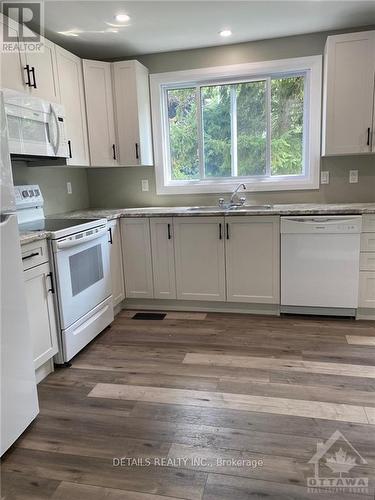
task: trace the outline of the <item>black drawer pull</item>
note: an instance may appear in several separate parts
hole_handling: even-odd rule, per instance
[[[30,66],[31,65],[27,64],[26,65],[24,68],[25,72],[26,70],[27,78],[26,85],[30,87],[33,85],[31,85],[30,74]]]
[[[226,227],[226,239],[229,240],[230,238],[229,229],[229,225],[227,222]]]
[[[108,230],[109,234],[109,242],[112,246],[113,243],[112,230],[111,226]]]
[[[39,256],[39,252],[35,252],[30,254],[26,256],[24,256],[23,255],[22,260],[26,260],[31,258],[34,257]]]
[[[172,239],[171,238],[171,227],[170,223],[167,224],[168,240]]]
[[[53,277],[52,272],[51,272],[46,275],[50,278],[51,288],[47,290],[49,291],[47,292],[50,292],[54,294],[55,292]]]
[[[66,142],[68,143],[69,157],[70,158],[72,158],[72,154],[71,141],[69,140]]]
[[[370,146],[370,137],[371,133],[370,135],[371,130],[370,127],[368,127],[367,132],[367,146]]]
[[[113,158],[114,160],[118,159],[116,157],[116,148],[115,144],[112,145],[113,154]]]
[[[221,241],[222,237],[222,225],[223,224],[219,223],[219,238]]]
[[[35,74],[35,67],[32,67],[31,70],[31,72],[33,76],[33,83],[30,85],[34,88],[37,89],[36,79]]]
[[[138,161],[139,157],[139,148],[138,143],[135,143],[135,150],[136,158]]]

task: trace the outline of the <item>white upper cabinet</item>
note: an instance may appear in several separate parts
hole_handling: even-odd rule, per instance
[[[43,50],[39,53],[28,52],[26,55],[27,63],[29,66],[29,72],[31,93],[37,97],[54,102],[60,102],[56,59],[55,44],[54,44],[45,38],[41,37],[41,42],[43,45]]]
[[[175,262],[176,266],[177,299],[209,301],[225,301],[225,263],[224,240],[224,217],[181,217],[174,219]]]
[[[82,66],[82,63],[80,58],[60,47],[56,46],[57,65],[61,102],[65,109],[65,126],[70,158],[66,161],[70,165],[84,166],[89,165],[89,158],[87,128]]]
[[[9,52],[1,52],[1,88],[7,88],[22,92],[26,92],[29,88],[26,83],[26,57],[25,53],[17,51]],[[14,22],[10,20],[7,21],[0,17],[1,40],[3,40],[3,31],[5,28],[7,23],[9,22],[9,32],[17,41],[18,33],[18,25]]]
[[[123,218],[121,221],[121,229],[122,249],[124,268],[125,284],[126,298],[153,298],[153,287],[152,264],[150,236],[150,226],[148,218]]]
[[[325,50],[324,104],[323,125],[323,155],[335,155],[368,153],[375,150],[374,127],[374,115],[375,37],[375,30],[366,32],[352,33],[328,37]]]
[[[279,261],[280,257],[279,246],[280,235],[279,222],[279,217],[237,216],[233,217],[225,217],[226,229],[225,233],[227,294],[227,301],[234,302],[264,303],[279,304],[279,276],[280,270]]]
[[[111,69],[111,63],[89,60],[83,60],[84,83],[86,104],[90,154],[90,164],[93,166],[116,166],[118,163],[118,151],[115,136],[114,113],[112,88]]]
[[[56,62],[55,44],[45,38],[41,37],[42,51],[38,52],[30,52],[24,53],[20,52],[6,53],[1,53],[1,87],[11,89],[22,92],[29,92],[33,95],[52,102],[60,102],[60,98],[57,73]],[[9,22],[9,30],[17,36],[18,26],[14,21],[1,17],[0,27],[4,29],[4,24]]]
[[[154,291],[154,297],[160,299],[176,299],[175,263],[174,260],[174,243],[173,218],[150,218],[151,241]]]
[[[116,131],[119,148],[119,161],[121,165],[127,165],[131,166],[140,165],[153,165],[153,159],[150,104],[149,83],[148,69],[136,61],[124,61],[113,63],[114,93],[116,121],[117,126]]]

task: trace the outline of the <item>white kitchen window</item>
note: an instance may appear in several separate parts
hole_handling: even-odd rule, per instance
[[[321,56],[309,57],[158,74],[151,76],[151,88],[157,192],[161,194],[230,192],[239,182],[245,182],[248,190],[257,191],[296,189],[313,189],[319,187],[321,87]]]

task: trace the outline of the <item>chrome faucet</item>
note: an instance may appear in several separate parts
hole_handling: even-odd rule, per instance
[[[238,192],[241,187],[245,190],[246,190],[246,186],[244,183],[240,183],[235,189],[232,194],[230,200],[229,205],[232,206],[243,206],[246,201],[246,197],[240,197],[238,200]]]

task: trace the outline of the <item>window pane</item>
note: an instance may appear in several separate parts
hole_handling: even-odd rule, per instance
[[[201,88],[204,155],[204,168],[206,177],[227,177],[231,176],[231,110],[230,85],[223,85],[219,86],[210,86]]]
[[[237,141],[238,171],[238,176],[262,175],[266,174],[267,121],[266,116],[266,82],[263,81],[237,84]]]
[[[271,175],[303,174],[303,126],[304,104],[304,76],[280,78],[271,79]]]
[[[190,179],[199,179],[198,137],[197,126],[196,93],[195,88],[185,88],[181,89],[172,89],[167,91],[168,114],[170,146],[171,168],[171,176],[172,180]]]

